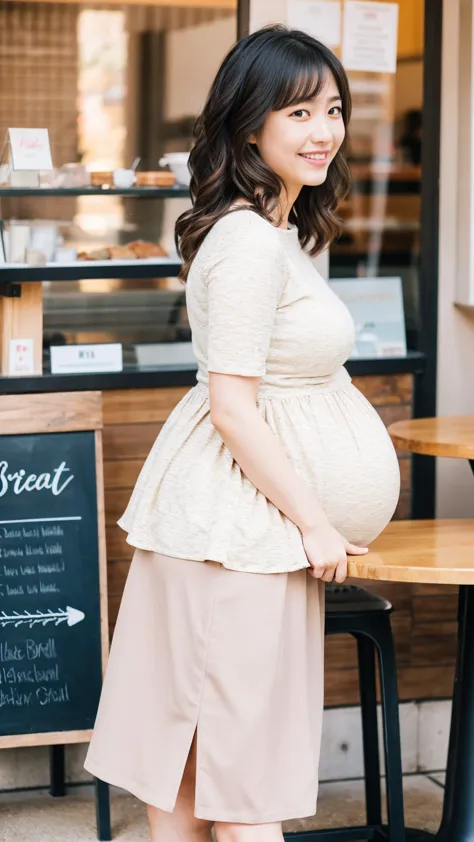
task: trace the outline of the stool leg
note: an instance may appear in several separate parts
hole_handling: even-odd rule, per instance
[[[365,636],[357,635],[357,641],[362,727],[365,782],[366,820],[369,826],[382,825],[380,768],[380,764],[377,722],[376,673],[375,664],[375,648],[372,640]]]
[[[110,805],[109,788],[108,784],[99,779],[95,778],[96,819],[97,825],[97,838],[102,842],[109,842],[112,838],[111,832],[110,811]]]
[[[65,796],[66,792],[65,777],[65,745],[54,745],[49,748],[50,760],[50,794],[54,797],[60,797]]]
[[[380,675],[386,778],[388,824],[389,838],[390,842],[405,842],[402,770],[398,697],[395,652],[389,616],[378,622],[374,640],[378,649]]]

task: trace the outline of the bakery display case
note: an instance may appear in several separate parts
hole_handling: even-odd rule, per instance
[[[237,36],[237,0],[218,0],[213,2],[108,4],[51,2],[31,4],[13,0],[0,6],[0,25],[5,83],[0,90],[0,141],[4,140],[12,126],[48,129],[53,170],[39,172],[36,182],[18,172],[8,173],[0,161],[0,207],[1,229],[0,268],[0,319],[3,327],[0,345],[0,389],[27,388],[27,378],[36,378],[38,388],[55,388],[60,376],[51,374],[51,347],[117,343],[123,347],[123,377],[154,371],[162,365],[188,364],[190,346],[182,284],[177,278],[180,267],[173,238],[176,218],[190,206],[187,163],[195,119],[200,112],[217,66]],[[33,362],[22,370],[11,366],[11,340],[24,340],[33,345]],[[72,376],[74,389],[82,375]]]
[[[142,236],[132,205],[150,200],[173,205],[173,199],[189,200],[188,187],[176,183],[167,187],[110,188],[106,187],[17,189],[0,187],[0,200],[36,196],[39,202],[53,193],[56,198],[100,196],[105,205],[118,197],[129,206],[126,223],[113,231],[108,223],[105,231],[94,237],[88,236],[75,221],[46,219],[26,220],[4,219],[2,223],[2,245],[3,261],[0,265],[0,311],[3,315],[2,375],[16,374],[7,340],[22,339],[15,323],[28,321],[28,337],[34,337],[34,369],[24,373],[47,374],[51,373],[51,348],[59,346],[118,343],[122,346],[124,371],[145,370],[161,364],[193,362],[186,312],[184,286],[176,277],[181,267],[168,229],[174,217],[170,207],[162,212],[156,239],[152,241]]]

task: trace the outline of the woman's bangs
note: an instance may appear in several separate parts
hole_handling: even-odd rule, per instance
[[[279,110],[314,99],[319,95],[324,86],[330,71],[327,65],[318,57],[306,57],[286,56],[286,61],[281,62],[275,85],[276,93],[273,110]]]

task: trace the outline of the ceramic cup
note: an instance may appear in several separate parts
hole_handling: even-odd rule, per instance
[[[113,171],[113,182],[115,187],[125,189],[129,188],[133,186],[135,182],[136,175],[134,170],[122,168],[118,168]]]

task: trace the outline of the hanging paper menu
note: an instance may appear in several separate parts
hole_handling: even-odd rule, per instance
[[[374,0],[346,0],[344,7],[342,53],[342,62],[346,70],[371,72],[390,73],[396,73],[398,32],[398,3],[374,2]]]

